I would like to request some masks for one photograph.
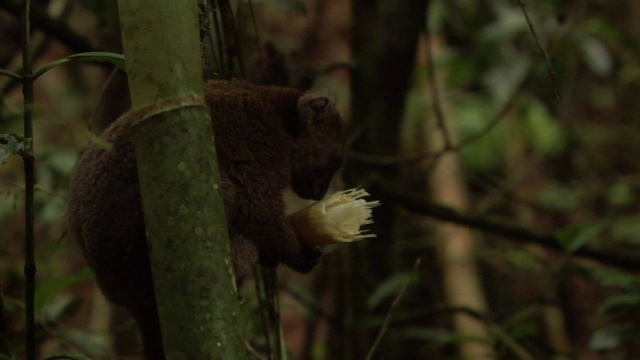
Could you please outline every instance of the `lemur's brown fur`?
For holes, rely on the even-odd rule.
[[[323,197],[334,174],[342,164],[345,152],[345,138],[341,120],[331,99],[324,95],[285,88],[256,86],[237,81],[216,81],[206,84],[206,102],[210,107],[234,262],[237,271],[243,272],[257,262],[270,268],[282,262],[298,272],[308,272],[317,264],[320,254],[318,250],[300,244],[285,219],[283,190],[289,186],[302,198],[318,200]],[[111,151],[95,145],[90,145],[78,162],[70,187],[69,206],[69,229],[80,244],[102,290],[110,300],[128,309],[139,324],[147,359],[163,359],[162,347],[148,256],[134,150],[131,138],[130,116],[126,113],[103,132],[104,139],[112,144]]]

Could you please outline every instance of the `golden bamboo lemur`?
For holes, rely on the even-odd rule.
[[[258,261],[264,266],[273,267],[282,262],[298,272],[307,273],[318,263],[320,254],[317,249],[300,244],[285,218],[284,189],[290,187],[302,198],[318,200],[324,196],[332,178],[343,162],[345,151],[345,138],[342,121],[331,99],[321,94],[286,88],[257,86],[238,81],[217,81],[206,84],[206,102],[210,108],[234,263],[236,271],[243,272]],[[125,114],[103,132],[104,139],[112,144],[111,151],[92,144],[79,159],[70,185],[69,206],[69,230],[82,247],[86,258],[95,273],[98,283],[109,300],[128,309],[139,326],[147,359],[156,360],[164,358],[149,261],[129,114]]]

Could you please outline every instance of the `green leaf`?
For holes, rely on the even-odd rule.
[[[528,306],[523,309],[516,312],[512,314],[502,323],[501,327],[508,330],[517,326],[522,323],[535,322],[535,318],[539,315],[537,315],[540,310],[539,306]]]
[[[549,183],[540,194],[538,199],[541,205],[553,209],[567,211],[571,211],[576,209],[581,206],[584,201],[585,195],[581,188],[572,184],[558,183]]]
[[[5,311],[7,312],[11,312],[17,309],[22,310],[24,310],[25,306],[24,305],[24,299],[22,298],[16,298],[8,296],[3,294],[4,298],[4,303]]]
[[[561,230],[556,234],[559,241],[564,247],[567,252],[573,253],[601,235],[608,224],[604,222],[600,222],[600,223],[584,225],[571,225]]]
[[[458,335],[446,329],[435,327],[410,327],[408,326],[394,331],[394,335],[401,339],[421,341],[427,342],[437,346],[444,346],[454,344],[466,343],[470,342],[491,345],[491,339],[470,335]]]
[[[73,151],[69,149],[61,148],[53,148],[50,154],[46,159],[47,165],[53,170],[57,173],[66,176],[70,175],[74,167],[78,157],[77,151]]]
[[[306,15],[308,11],[305,2],[298,0],[292,1],[279,1],[275,2],[276,6],[283,12],[288,13],[299,15]]]
[[[125,61],[124,55],[115,53],[107,52],[88,52],[84,53],[75,54],[68,57],[70,58],[88,62],[107,62],[119,68],[121,71],[126,72]]]
[[[437,0],[433,1],[429,4],[429,8],[427,12],[428,18],[427,24],[431,35],[435,35],[441,33],[444,28],[446,22],[448,17],[446,5],[442,0]]]
[[[495,2],[495,13],[496,19],[480,30],[479,33],[481,41],[486,41],[500,43],[509,43],[516,35],[527,31],[528,26],[525,19],[522,15],[521,10],[516,6],[509,5],[504,2]]]
[[[73,285],[93,279],[93,273],[88,269],[85,270],[77,274],[69,276],[57,277],[51,279],[41,284],[37,289],[35,296],[35,311],[39,314],[42,310],[44,305],[50,301],[51,299],[62,291]]]
[[[317,301],[312,293],[306,289],[300,286],[296,286],[295,284],[287,285],[287,289],[296,297],[297,297],[298,301],[303,305],[302,310],[307,310],[311,306],[316,307],[318,306]]]
[[[580,48],[586,65],[595,73],[602,76],[610,75],[612,73],[614,65],[614,61],[611,54],[603,42],[598,39],[591,37],[587,37],[581,41]]]
[[[14,355],[5,353],[4,352],[0,352],[0,360],[14,360],[16,359]]]
[[[115,357],[112,351],[110,350],[113,343],[113,335],[106,331],[86,331],[85,329],[75,328],[68,326],[60,326],[56,331],[56,336],[64,341],[73,345],[75,352],[85,354],[86,357],[74,355],[55,355],[43,360],[80,360],[103,359],[122,359],[119,357]]]
[[[59,197],[53,197],[47,194],[46,198],[44,201],[44,203],[39,211],[38,215],[43,224],[51,224],[53,225],[61,222],[64,218],[66,211],[66,204],[63,198]]]
[[[621,34],[619,30],[620,26],[616,26],[616,22],[610,22],[601,18],[593,17],[583,22],[581,26],[583,29],[585,35],[581,36],[594,36],[612,43],[619,43],[621,40]]]
[[[622,289],[637,289],[640,284],[636,276],[616,269],[611,269],[604,267],[593,267],[590,271],[591,276],[597,281],[600,286],[610,287],[614,287]]]
[[[46,65],[35,73],[34,72],[33,79],[35,80],[50,70],[58,66],[74,60],[79,60],[89,62],[107,62],[117,67],[122,71],[126,71],[125,66],[125,60],[123,55],[109,52],[87,52],[85,53],[80,53],[56,60]]]
[[[402,273],[398,273],[391,276],[378,285],[377,287],[369,297],[367,300],[367,306],[369,309],[373,309],[382,303],[385,299],[392,298],[399,293],[402,287],[409,281],[411,281],[413,274],[410,272],[404,272]]]
[[[613,184],[609,189],[607,195],[607,199],[610,204],[617,206],[623,206],[631,204],[632,201],[634,201],[634,192],[633,188],[629,185],[625,184]]]
[[[640,304],[640,293],[636,293],[628,294],[615,295],[608,298],[601,303],[598,310],[601,314],[611,310],[616,307],[624,307],[639,308]]]
[[[478,343],[488,345],[492,345],[491,339],[478,336],[470,335],[451,335],[451,336],[439,338],[436,338],[434,342],[436,345],[440,345],[442,346],[455,344],[468,343]]]
[[[609,329],[599,329],[594,332],[592,337],[590,341],[589,348],[598,351],[610,351],[620,346],[622,341],[620,335],[617,330]]]
[[[46,322],[58,323],[66,319],[68,319],[77,314],[82,306],[83,302],[80,297],[67,294],[62,296],[58,296],[43,307],[42,316]]]
[[[611,232],[612,237],[617,241],[623,242],[624,244],[640,245],[640,220],[637,215],[633,214],[629,214],[628,216],[622,216],[615,219],[615,223],[612,225]]]
[[[545,154],[557,154],[562,151],[565,145],[565,140],[560,126],[543,103],[536,99],[528,99],[526,107],[526,116],[523,123],[525,136],[528,137],[535,148]]]
[[[524,323],[518,324],[510,328],[508,332],[513,339],[518,339],[520,340],[532,338],[540,335],[540,328],[535,322],[531,321]]]
[[[21,155],[24,151],[25,145],[25,139],[17,135],[13,134],[0,134],[0,165],[4,165],[8,159],[12,155]]]
[[[508,249],[504,250],[504,255],[507,260],[521,271],[527,273],[540,273],[542,269],[541,265],[539,261],[535,255],[528,251],[522,249],[516,248]]]
[[[518,54],[514,54],[505,58],[498,62],[488,71],[483,75],[482,80],[483,84],[491,94],[493,102],[501,106],[507,103],[512,96],[518,89],[526,79],[532,64],[531,58]]]
[[[444,343],[449,343],[451,338],[454,335],[448,330],[443,328],[433,327],[415,327],[407,326],[402,328],[395,331],[396,336],[402,339],[407,340],[415,340],[428,342],[441,344]]]
[[[113,147],[113,144],[102,138],[101,136],[97,135],[86,129],[85,128],[82,132],[89,140],[92,144],[97,146],[110,152]]]
[[[53,355],[43,359],[46,360],[90,360],[87,358],[79,356],[63,355]]]

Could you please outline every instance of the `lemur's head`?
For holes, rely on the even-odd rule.
[[[292,188],[300,197],[308,199],[319,200],[326,194],[332,178],[344,162],[346,147],[345,132],[343,123],[332,99],[326,95],[315,92],[310,92],[298,98],[297,111],[300,127],[296,136],[292,156]]]

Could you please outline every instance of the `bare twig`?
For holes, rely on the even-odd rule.
[[[245,66],[239,44],[238,35],[235,18],[229,0],[217,0],[222,22],[223,32],[225,39],[226,48],[228,59],[227,67],[228,77],[239,76],[245,78]]]
[[[26,334],[25,343],[27,360],[36,360],[35,337],[35,278],[36,270],[34,250],[34,194],[35,180],[33,146],[33,103],[34,99],[33,86],[33,78],[30,49],[31,29],[30,17],[31,9],[30,0],[25,0],[23,10],[22,48],[23,54],[22,58],[23,64],[22,77],[24,105],[24,136],[25,142],[23,158],[25,177],[25,263],[24,267],[25,281],[25,308]]]
[[[434,110],[436,117],[437,125],[441,132],[444,142],[444,151],[453,147],[451,136],[448,131],[447,124],[442,105],[439,87],[437,81],[433,53],[433,42],[430,36],[427,40],[427,54],[428,58],[427,63],[428,79],[431,90],[430,92]]]
[[[456,148],[460,149],[467,146],[485,136],[499,124],[507,114],[513,107],[517,99],[521,92],[524,88],[528,81],[527,80],[529,76],[528,74],[522,82],[517,90],[513,92],[507,101],[491,120],[487,125],[487,126],[478,132],[462,140],[457,144]]]
[[[66,1],[62,9],[55,14],[48,14],[44,7],[36,5],[31,5],[30,17],[31,27],[40,29],[42,33],[31,37],[30,42],[31,56],[32,60],[37,59],[46,51],[47,47],[51,40],[57,40],[68,47],[71,52],[93,52],[95,50],[87,40],[67,27],[65,22],[70,12],[72,1]],[[0,1],[0,7],[5,9],[19,18],[22,13],[22,1],[11,0],[9,1]],[[11,81],[3,82],[0,90],[0,94],[7,94],[22,82],[18,79],[12,79]],[[21,66],[21,56],[19,55],[6,66],[11,69],[18,68],[14,71],[19,73]],[[106,63],[96,62],[95,65],[106,68],[110,66]]]
[[[500,220],[484,215],[480,215],[461,212],[449,207],[421,200],[423,196],[418,193],[409,193],[393,182],[379,178],[377,181],[379,189],[385,189],[379,195],[381,202],[387,204],[395,203],[412,211],[433,217],[437,219],[467,226],[472,228],[512,239],[521,242],[538,244],[550,249],[566,254],[566,249],[556,234],[548,233],[518,225],[506,220]],[[614,251],[603,248],[595,248],[588,246],[583,246],[570,255],[589,259],[610,266],[635,272],[640,271],[640,251]]]
[[[534,360],[534,358],[528,351],[528,350],[521,345],[506,331],[499,325],[492,320],[487,314],[476,311],[475,309],[463,306],[451,306],[453,307],[443,308],[439,310],[453,313],[457,312],[464,313],[474,318],[487,324],[491,329],[491,331],[495,338],[499,340],[517,356],[520,360]]]
[[[297,291],[289,286],[284,286],[279,289],[285,292],[293,297],[301,305],[308,311],[314,315],[317,319],[318,317],[323,318],[329,322],[333,328],[343,330],[345,326],[343,322],[333,314],[327,312],[315,303],[307,299],[303,296]]]
[[[68,47],[73,53],[89,52],[96,51],[87,38],[80,35],[70,29],[61,21],[57,19],[51,18],[41,6],[35,6],[32,12],[32,25],[43,31],[49,36],[59,41]],[[0,1],[0,7],[5,9],[16,16],[20,16],[22,10],[19,1],[13,0],[9,1]]]
[[[9,326],[2,293],[0,291],[0,354],[10,354],[11,348],[10,348],[8,339],[9,335],[8,330],[9,332]]]
[[[527,75],[516,91],[514,91],[506,102],[484,128],[462,140],[456,145],[450,144],[446,146],[447,136],[445,139],[445,147],[436,152],[430,150],[404,155],[391,155],[389,156],[368,154],[352,150],[349,151],[348,156],[350,159],[376,165],[387,166],[392,166],[409,163],[428,160],[435,164],[442,156],[451,151],[457,151],[477,141],[486,135],[498,125],[513,107],[519,95],[526,85],[529,75]],[[442,133],[447,135],[445,125],[445,119],[442,115],[438,120],[439,126],[444,132]],[[356,134],[357,137],[362,134]],[[353,138],[351,142],[356,141]],[[437,102],[435,98],[433,102]]]
[[[256,278],[256,283],[261,309],[263,312],[262,316],[265,323],[265,337],[267,341],[270,359],[280,360],[284,359],[285,350],[281,324],[280,321],[280,308],[277,283],[277,275],[276,270],[263,267],[258,265],[255,270]]]
[[[483,182],[496,191],[477,203],[474,209],[480,213],[486,213],[492,209],[501,199],[507,199],[512,202],[529,208],[537,212],[558,214],[558,211],[551,207],[542,205],[523,196],[514,193],[513,188],[534,172],[540,164],[542,158],[539,156],[526,163],[527,167],[523,165],[521,173],[517,178],[511,179],[508,183],[503,183],[485,174],[477,174],[476,176]]]
[[[105,81],[102,86],[99,94],[97,103],[95,105],[87,122],[89,130],[92,130],[92,125],[94,124],[97,112],[103,101],[105,97],[105,93],[112,82],[114,78],[118,71],[119,71],[117,67],[114,67]]]
[[[215,38],[210,35],[211,48],[215,49],[216,53],[214,69],[218,75],[224,75],[225,57],[225,47],[224,38],[222,32],[221,15],[218,3],[216,0],[210,0],[206,2],[208,6],[207,10],[209,14],[209,25],[214,28]]]
[[[409,163],[428,160],[435,161],[448,152],[454,150],[452,149],[446,150],[444,149],[438,152],[427,151],[415,153],[413,154],[393,156],[375,155],[364,153],[353,150],[349,150],[348,155],[349,159],[383,166],[393,166],[401,164]]]
[[[273,347],[273,339],[272,328],[270,320],[270,310],[269,293],[267,289],[266,273],[266,269],[261,267],[259,264],[254,267],[254,272],[256,295],[258,301],[265,339],[268,354],[270,360],[274,352]]]
[[[387,330],[392,317],[394,313],[397,309],[406,291],[418,269],[421,262],[421,258],[417,258],[415,261],[411,272],[412,276],[408,279],[394,299],[381,327],[375,340],[368,352],[366,359],[370,360],[376,351],[379,346],[382,339]]]
[[[261,46],[261,41],[259,32],[256,18],[255,13],[254,5],[252,0],[248,1],[249,6],[250,14],[256,38],[256,50],[259,54]]]
[[[66,199],[65,194],[59,191],[55,191],[47,188],[41,185],[34,185],[34,190],[41,192],[46,194],[63,200]],[[25,186],[15,183],[9,180],[6,184],[9,189],[4,191],[0,193],[8,193],[12,191],[12,189],[16,191],[25,192]]]
[[[269,360],[269,359],[261,354],[260,353],[257,349],[255,349],[249,340],[250,339],[246,339],[245,342],[245,346],[250,354],[259,360]]]
[[[550,76],[555,97],[558,102],[562,99],[558,90],[555,71],[554,72],[552,61],[548,53],[544,47],[543,47],[528,13],[524,0],[517,0],[523,13],[525,17],[531,33],[539,49],[543,55],[547,64],[549,76]]]

